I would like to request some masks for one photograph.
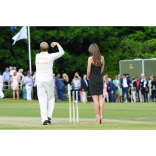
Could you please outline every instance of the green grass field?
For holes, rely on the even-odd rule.
[[[93,124],[95,118],[95,114],[93,104],[89,102],[84,105],[81,101],[79,104],[79,123],[69,123],[69,105],[68,101],[59,102],[55,104],[53,115],[52,124],[46,125],[42,125],[41,122],[39,103],[35,100],[30,102],[20,99],[19,101],[10,99],[4,99],[7,101],[0,100],[0,129],[7,130],[156,130],[156,103],[105,103],[103,116],[104,120],[104,124],[97,125]]]

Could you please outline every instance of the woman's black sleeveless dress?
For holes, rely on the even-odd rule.
[[[91,71],[89,79],[89,90],[91,95],[103,95],[103,78],[101,72],[102,65],[98,67],[97,67],[93,65],[91,65]]]

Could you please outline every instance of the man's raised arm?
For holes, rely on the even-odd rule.
[[[64,50],[63,49],[59,44],[60,43],[54,42],[52,44],[51,42],[51,47],[53,47],[57,45],[57,46],[59,50],[59,52],[51,54],[53,59],[54,60],[55,60],[60,57],[64,54]]]

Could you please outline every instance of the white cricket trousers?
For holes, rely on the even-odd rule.
[[[37,90],[38,96],[40,107],[41,116],[42,120],[42,124],[45,120],[49,120],[48,119],[47,117],[52,118],[52,115],[54,107],[55,102],[54,89],[54,81],[52,80],[48,81],[38,81],[37,84]],[[48,104],[48,111],[47,108],[47,102]]]
[[[4,96],[3,89],[3,85],[4,84],[0,83],[0,98],[3,98]]]
[[[87,91],[82,91],[83,103],[86,103],[87,101]]]
[[[31,94],[32,86],[26,86],[27,96],[27,100],[31,100]]]

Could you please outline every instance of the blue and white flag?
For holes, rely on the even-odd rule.
[[[10,26],[10,28],[13,32],[16,28],[16,26]]]
[[[16,41],[23,39],[27,39],[27,27],[25,26],[23,26],[21,30],[11,39],[15,41],[14,42],[12,45],[13,45],[17,42]]]

